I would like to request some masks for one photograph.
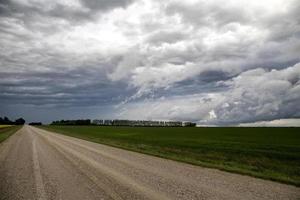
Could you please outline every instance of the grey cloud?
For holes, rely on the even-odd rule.
[[[132,0],[83,0],[79,1],[79,5],[75,7],[70,4],[58,1],[48,1],[49,5],[46,5],[42,2],[32,1],[34,2],[29,1],[26,4],[14,1],[6,0],[0,2],[0,16],[4,16],[16,18],[22,20],[32,28],[34,28],[31,22],[37,20],[37,18],[41,18],[50,17],[54,19],[60,19],[65,20],[73,24],[78,24],[89,21],[94,21],[97,13],[102,13],[117,8],[126,7],[134,1]],[[45,7],[47,9],[41,9]]]
[[[178,32],[172,32],[160,31],[151,35],[147,40],[150,43],[156,44],[167,43],[174,43],[181,40],[186,39],[186,34]]]
[[[17,18],[24,21],[26,23],[30,24],[30,21],[36,21],[38,17],[43,17],[48,16],[46,17],[64,18],[68,19],[79,20],[82,18],[86,18],[88,17],[88,13],[81,10],[75,10],[70,8],[70,7],[59,4],[56,4],[54,0],[52,3],[53,4],[52,8],[45,10],[41,9],[43,6],[43,4],[38,2],[32,2],[28,4],[23,4],[19,2],[7,0],[0,2],[0,7],[1,9],[0,16],[10,17],[13,18]]]
[[[274,70],[267,72],[262,69],[258,69],[245,72],[235,78],[229,83],[234,88],[226,95],[225,106],[220,106],[215,109],[216,116],[218,116],[216,120],[222,123],[252,122],[256,121],[271,120],[283,118],[295,118],[300,117],[300,109],[297,108],[297,105],[300,101],[300,96],[298,91],[300,90],[300,65],[299,63],[291,67],[280,71]]]
[[[87,105],[91,106],[100,105],[105,105],[119,102],[128,95],[131,91],[122,85],[121,84],[108,82],[104,76],[101,81],[100,71],[79,69],[81,70],[72,70],[61,72],[35,73],[37,72],[29,73],[5,73],[1,74],[0,88],[1,92],[1,105],[13,104],[34,105],[70,106],[78,106]]]
[[[89,8],[89,9],[94,10],[103,11],[108,10],[113,8],[124,7],[125,7],[133,2],[135,0],[81,0],[82,4]]]
[[[249,12],[244,8],[239,7],[232,4],[220,4],[213,2],[204,1],[200,1],[192,4],[186,4],[183,2],[175,2],[168,5],[166,10],[167,14],[180,14],[187,23],[191,23],[197,26],[212,26],[219,27],[225,25],[229,23],[238,22],[247,22],[251,20],[251,16]]]
[[[264,24],[261,24],[261,26],[265,26],[267,23],[267,25],[270,30],[269,38],[267,38],[271,41],[278,42],[283,42],[289,39],[295,38],[298,39],[300,38],[300,15],[299,17],[300,2],[296,0],[292,0],[291,3],[288,8],[288,12],[285,12],[272,16],[269,17],[264,20]]]
[[[200,1],[194,3],[171,1],[162,2],[156,1],[145,2],[128,0],[99,1],[93,0],[83,0],[73,4],[67,4],[63,1],[50,1],[46,3],[26,3],[5,0],[0,2],[0,93],[1,111],[9,107],[11,114],[13,105],[24,106],[24,110],[37,107],[67,108],[79,115],[80,111],[75,111],[77,107],[91,107],[95,106],[108,108],[119,107],[111,112],[111,117],[119,114],[125,118],[135,117],[191,120],[209,124],[232,124],[281,118],[299,117],[299,111],[293,108],[299,100],[298,92],[299,77],[285,78],[283,74],[291,74],[290,70],[299,68],[300,56],[299,17],[298,12],[300,3],[296,1],[282,1],[287,6],[284,10],[267,7],[262,1],[259,8],[251,6],[243,7],[240,2]],[[259,85],[254,84],[261,79],[265,80]],[[299,73],[292,70],[295,75]]]
[[[255,10],[248,7],[242,7],[229,1],[226,5],[214,2],[199,1],[198,3],[175,2],[168,5],[166,10],[167,14],[182,16],[183,23],[190,24],[194,27],[194,31],[211,30],[220,34],[225,33],[231,34],[237,31],[237,27],[251,27],[266,32],[267,37],[260,37],[260,41],[256,40],[259,38],[252,38],[255,33],[248,32],[235,35],[235,41],[225,40],[222,42],[218,41],[219,45],[212,49],[207,50],[203,44],[198,44],[204,48],[205,55],[200,55],[206,59],[209,58],[212,60],[237,59],[248,59],[249,66],[263,65],[268,62],[274,62],[274,58],[283,67],[285,62],[289,62],[292,58],[297,63],[300,58],[295,53],[299,51],[300,21],[298,13],[300,3],[297,1],[291,1],[287,3],[287,11],[273,14],[265,15],[262,10]],[[250,54],[257,51],[258,58],[254,59],[249,57],[254,55]],[[286,56],[286,51],[290,52],[288,59]],[[254,60],[257,64],[250,63]],[[260,46],[260,42],[264,44]],[[249,31],[254,31],[250,29]],[[260,54],[262,55],[260,59]]]

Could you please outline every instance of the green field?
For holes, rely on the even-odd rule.
[[[6,139],[14,133],[19,129],[21,128],[21,126],[17,126],[5,125],[1,125],[0,128],[0,143]]]
[[[111,127],[89,126],[43,126],[42,128],[79,138],[144,153],[198,165],[215,168],[238,173],[245,174],[286,183],[300,186],[300,128],[186,128],[146,127]]]

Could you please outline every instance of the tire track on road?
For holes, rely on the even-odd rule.
[[[37,199],[40,200],[47,200],[46,194],[42,177],[41,172],[38,155],[36,145],[36,138],[31,135],[30,135],[33,140],[32,141],[32,145],[33,161],[34,173],[36,188]]]

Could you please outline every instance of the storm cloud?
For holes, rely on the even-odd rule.
[[[300,119],[299,105],[300,101],[300,17],[298,13],[300,6],[299,0],[288,0],[249,1],[243,0],[189,1],[125,0],[89,0],[67,1],[31,0],[5,0],[0,3],[0,115],[16,116],[21,115],[30,120],[42,120],[46,122],[61,118],[78,118],[83,117],[104,118],[153,119],[176,120],[190,120],[202,125],[234,125],[286,119]]]

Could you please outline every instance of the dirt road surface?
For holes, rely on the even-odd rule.
[[[198,199],[213,200],[217,199],[228,200],[242,199],[247,200],[264,199],[269,200],[274,199],[279,200],[300,199],[300,188],[292,186],[245,176],[225,172],[213,169],[209,169],[123,150],[74,138],[27,126],[25,126],[0,145],[0,200],[24,199],[31,200],[35,199],[39,200],[54,199],[68,200],[119,199],[133,200],[138,199],[153,199],[157,200],[178,199]]]

